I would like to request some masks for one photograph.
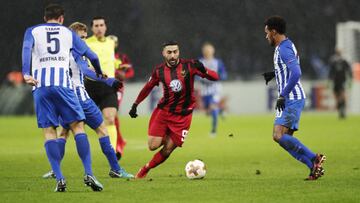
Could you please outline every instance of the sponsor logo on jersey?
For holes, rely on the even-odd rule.
[[[170,85],[169,85],[173,92],[180,92],[182,89],[182,85],[180,80],[176,79],[172,80],[170,83]]]

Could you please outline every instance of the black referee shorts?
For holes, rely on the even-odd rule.
[[[109,107],[113,107],[117,109],[118,111],[117,91],[111,87],[102,82],[95,81],[87,79],[85,79],[85,86],[86,90],[93,101],[94,101],[101,111],[105,108]]]

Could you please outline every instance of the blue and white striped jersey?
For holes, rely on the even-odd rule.
[[[288,85],[292,66],[293,67],[300,67],[300,63],[298,53],[296,49],[294,44],[288,38],[279,44],[275,49],[274,56],[274,65],[275,71],[276,81],[278,88],[278,95],[282,94],[285,88]],[[296,83],[293,89],[286,95],[284,95],[287,99],[292,100],[298,100],[306,98],[304,90],[299,79]]]
[[[73,87],[69,73],[69,69],[71,50],[76,50],[79,54],[84,54],[88,48],[84,42],[73,32],[66,27],[56,23],[46,23],[28,28],[25,33],[23,48],[23,75],[32,75],[35,79],[39,81],[38,85],[33,89],[48,86],[61,86],[61,87],[73,89]]]
[[[216,95],[220,94],[221,90],[222,87],[220,82],[218,81],[210,81],[206,79],[201,78],[199,79],[201,87],[200,91],[201,96]],[[209,59],[200,58],[199,60],[203,63],[205,67],[210,69],[218,73],[220,80],[225,80],[227,77],[226,69],[223,62],[219,59],[215,58],[211,59],[207,60]]]
[[[70,56],[70,61],[71,77],[73,84],[75,88],[75,92],[80,101],[85,101],[89,99],[91,99],[90,98],[85,88],[84,83],[84,73],[82,72],[82,68],[79,66],[84,65],[87,69],[87,65],[88,67],[86,59],[82,58],[85,56],[79,56],[74,50]]]

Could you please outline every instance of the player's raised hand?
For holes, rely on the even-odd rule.
[[[131,115],[131,118],[136,118],[138,116],[137,111],[137,104],[134,103],[132,106],[130,111],[129,112],[130,117]]]
[[[283,111],[285,108],[285,98],[283,96],[279,96],[277,100],[275,109],[279,111]]]
[[[275,71],[270,71],[272,72],[266,72],[262,74],[264,78],[265,82],[266,80],[266,84],[267,86],[268,82],[272,80],[275,76]]]
[[[33,76],[28,75],[24,75],[24,79],[25,83],[26,83],[32,86],[36,86],[38,83],[39,82],[32,77]]]
[[[194,60],[194,67],[200,71],[202,73],[206,74],[207,71],[205,67],[202,62],[201,62],[198,60]]]

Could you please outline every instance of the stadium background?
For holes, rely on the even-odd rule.
[[[355,0],[339,1],[326,0],[322,1],[314,1],[306,0],[289,2],[285,0],[271,1],[254,1],[248,0],[238,1],[200,0],[194,1],[186,0],[169,2],[164,0],[146,1],[137,0],[125,1],[108,0],[104,1],[87,1],[83,0],[73,1],[33,1],[30,5],[27,0],[3,1],[0,11],[4,29],[0,41],[0,114],[29,114],[33,113],[32,105],[28,102],[31,98],[30,87],[19,85],[15,87],[11,86],[13,75],[8,74],[13,71],[21,71],[21,50],[23,34],[27,27],[43,22],[43,7],[51,2],[60,2],[65,8],[65,27],[75,21],[85,22],[89,26],[92,17],[100,15],[108,19],[108,34],[113,34],[119,37],[120,50],[130,56],[135,68],[135,76],[129,81],[138,83],[128,83],[123,105],[127,109],[134,99],[137,93],[155,65],[161,62],[160,46],[164,40],[174,39],[180,42],[182,57],[191,58],[198,58],[201,53],[201,45],[207,41],[214,43],[217,56],[223,59],[230,77],[224,87],[224,94],[229,97],[229,111],[237,114],[272,111],[272,102],[275,96],[273,82],[269,87],[265,87],[260,74],[273,68],[272,59],[273,49],[266,42],[263,25],[264,19],[270,15],[276,14],[284,16],[288,23],[288,35],[295,43],[300,54],[303,74],[302,78],[309,98],[308,107],[312,109],[328,110],[333,109],[334,103],[331,90],[327,86],[325,80],[327,76],[329,59],[334,52],[336,44],[336,28],[338,23],[350,21],[360,21],[359,3]],[[349,108],[350,112],[360,113],[360,93],[360,82],[357,82],[349,92]],[[360,61],[360,45],[357,46],[358,53],[355,57],[356,61]],[[142,107],[141,112],[148,113],[150,109]],[[360,28],[358,34],[358,44],[360,44]],[[260,102],[253,104],[255,100]]]
[[[137,70],[134,80],[143,80],[149,73],[154,65],[160,62],[161,58],[159,53],[161,43],[167,39],[176,39],[181,43],[183,57],[199,57],[201,44],[205,41],[213,42],[217,48],[217,55],[223,58],[228,68],[230,79],[251,80],[256,74],[272,69],[272,50],[265,41],[263,27],[264,18],[275,13],[284,16],[288,22],[288,34],[295,43],[300,53],[303,72],[306,78],[316,79],[317,77],[311,65],[311,58],[317,57],[326,63],[334,50],[336,23],[350,20],[355,21],[360,21],[359,4],[357,0],[324,0],[320,1],[304,0],[295,1],[279,0],[275,1],[243,0],[239,1],[197,0],[168,1],[164,0],[145,1],[137,0],[124,1],[110,0],[96,1],[82,0],[74,1],[66,0],[61,2],[66,11],[65,26],[77,20],[88,24],[93,16],[100,15],[108,17],[108,34],[116,34],[119,38],[121,50],[130,56]],[[21,70],[21,48],[24,30],[28,27],[43,22],[43,7],[50,2],[57,1],[39,1],[15,0],[2,2],[0,16],[2,20],[2,32],[0,40],[0,78],[1,82],[10,70]]]
[[[56,1],[66,8],[65,26],[77,20],[89,24],[92,16],[99,15],[107,16],[109,25],[108,33],[119,36],[121,49],[130,56],[136,69],[135,77],[127,85],[121,113],[126,113],[136,95],[151,71],[153,65],[161,62],[160,43],[169,38],[179,40],[183,57],[199,57],[201,44],[205,41],[212,41],[217,49],[217,55],[223,59],[228,69],[230,78],[223,86],[229,97],[229,114],[224,119],[220,119],[218,137],[209,138],[210,119],[203,114],[197,114],[193,118],[191,133],[182,149],[177,150],[167,162],[153,171],[148,180],[115,180],[108,177],[108,167],[94,132],[87,130],[92,151],[93,165],[97,178],[106,186],[102,193],[93,193],[83,186],[81,165],[72,139],[68,141],[63,167],[69,186],[69,192],[62,195],[52,193],[54,181],[40,178],[49,168],[44,149],[42,131],[36,127],[36,116],[9,116],[9,114],[29,114],[33,113],[31,88],[23,84],[16,84],[8,81],[17,77],[8,73],[21,70],[21,48],[24,32],[27,27],[43,22],[43,7],[51,1],[12,0],[1,2],[0,11],[2,30],[0,40],[0,152],[0,193],[0,202],[145,202],[335,202],[360,202],[360,167],[359,162],[360,150],[360,116],[355,114],[360,108],[360,80],[354,83],[349,95],[356,96],[359,102],[350,102],[350,108],[358,107],[344,120],[339,121],[335,112],[305,111],[301,119],[301,130],[295,135],[313,150],[327,154],[326,176],[315,182],[303,182],[308,170],[287,155],[271,138],[274,111],[270,93],[274,86],[274,81],[266,87],[260,74],[273,68],[272,59],[273,49],[266,42],[262,24],[266,17],[273,14],[283,15],[288,21],[288,33],[300,51],[304,86],[308,95],[307,109],[313,108],[312,94],[317,87],[325,87],[328,98],[332,98],[331,89],[326,87],[325,75],[317,73],[316,64],[326,69],[328,59],[332,55],[336,42],[336,26],[339,22],[360,21],[359,0],[321,0],[316,1],[304,0],[291,1],[287,0],[266,1],[254,0],[237,1],[233,0],[177,0],[87,1]],[[146,138],[149,115],[141,115],[135,120],[126,115],[121,115],[123,136],[127,139],[126,154],[120,162],[128,171],[134,173],[153,156],[146,147]],[[205,179],[200,181],[189,181],[184,176],[185,163],[196,158],[202,158],[208,166],[208,173]],[[140,113],[148,113],[147,104],[141,104]],[[333,106],[333,101],[328,101],[328,106]]]

